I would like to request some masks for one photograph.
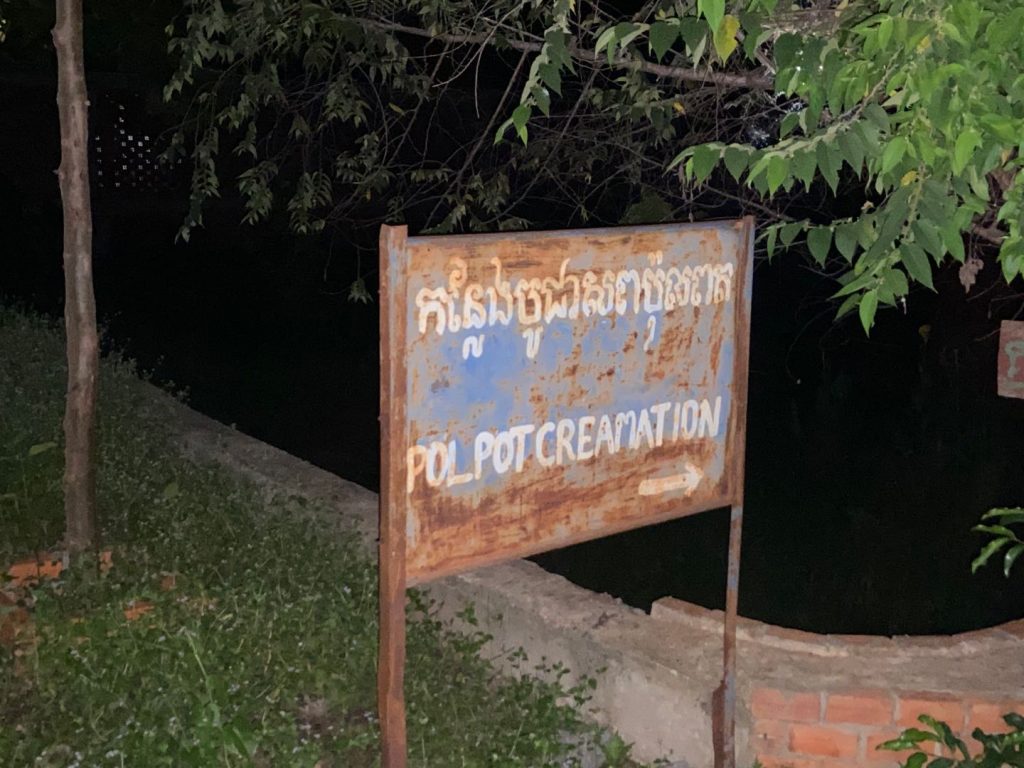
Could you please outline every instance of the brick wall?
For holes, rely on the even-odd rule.
[[[851,768],[855,766],[895,766],[908,755],[876,750],[877,745],[898,735],[903,728],[919,725],[917,715],[929,714],[948,723],[975,750],[979,745],[969,736],[977,726],[990,733],[1009,731],[1001,717],[1004,712],[1024,711],[1024,692],[1019,700],[989,700],[951,694],[872,689],[868,690],[837,690],[825,692],[790,691],[759,686],[753,690],[750,702],[752,721],[750,750],[766,768]]]

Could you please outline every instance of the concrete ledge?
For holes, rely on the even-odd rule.
[[[741,766],[759,757],[767,765],[857,766],[866,760],[885,765],[873,751],[875,742],[893,736],[915,706],[954,713],[963,729],[977,723],[997,724],[999,708],[1024,709],[1024,621],[949,637],[896,638],[814,634],[743,619],[739,629],[739,715],[737,741]],[[596,677],[592,717],[622,734],[642,761],[665,757],[682,766],[712,766],[710,697],[720,678],[722,614],[669,598],[657,601],[649,615],[612,598],[582,589],[528,561],[516,561],[441,580],[429,586],[430,596],[442,605],[442,613],[452,618],[471,602],[482,630],[493,636],[488,653],[525,649],[531,666],[541,662],[563,664],[573,676]],[[197,462],[217,464],[248,478],[270,493],[298,495],[320,502],[337,514],[318,517],[325,527],[357,530],[375,558],[377,529],[377,495],[186,408],[154,389],[154,396],[169,409],[169,426],[185,452]]]

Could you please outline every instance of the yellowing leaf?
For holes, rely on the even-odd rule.
[[[901,178],[900,183],[901,186],[907,186],[917,180],[918,176],[917,171],[913,169],[911,169],[904,174]]]
[[[677,100],[673,102],[672,106],[674,110],[677,114],[684,115],[686,112],[685,107],[681,101]]]
[[[925,35],[919,42],[916,47],[916,51],[919,53],[922,53],[931,47],[931,40],[930,35]]]
[[[723,62],[727,60],[738,44],[736,34],[740,28],[740,21],[732,14],[724,16],[714,34],[714,47],[720,58]]]

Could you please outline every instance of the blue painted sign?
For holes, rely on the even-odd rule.
[[[392,231],[382,254],[382,302],[387,302],[382,349],[387,404],[382,457],[391,513],[404,520],[407,579],[411,583],[741,501],[753,224],[747,218],[741,221],[553,232],[406,238],[403,230]]]

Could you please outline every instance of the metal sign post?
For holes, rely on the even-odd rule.
[[[380,645],[378,687],[384,768],[405,768],[406,758],[403,679],[406,587],[452,574],[719,507],[732,505],[722,686],[716,694],[716,764],[734,766],[735,640],[742,506],[753,220],[736,221],[512,234],[408,237],[404,226],[381,229],[381,400]]]
[[[735,768],[735,733],[736,687],[736,630],[738,609],[739,577],[743,509],[741,503],[731,507],[727,576],[726,603],[723,631],[723,678],[713,700],[713,733],[715,752],[715,768]]]
[[[397,291],[403,282],[393,280],[385,268],[385,260],[404,252],[407,229],[384,226],[380,234],[381,279],[379,293],[380,307],[380,363],[381,379],[380,402],[381,474],[379,528],[379,605],[378,706],[381,734],[382,766],[386,768],[405,768],[407,757],[404,691],[406,576],[406,529],[400,501],[402,497],[401,476],[393,463],[393,446],[404,444],[406,429],[405,359],[391,348],[389,341],[397,332],[398,324],[403,321],[404,299]]]

